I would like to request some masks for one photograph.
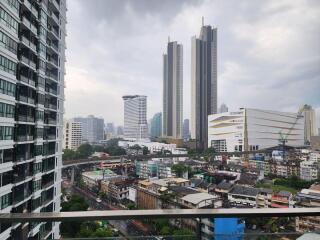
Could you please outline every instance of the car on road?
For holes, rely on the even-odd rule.
[[[101,203],[103,201],[99,198],[96,198],[96,202]]]

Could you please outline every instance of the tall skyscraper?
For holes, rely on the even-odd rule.
[[[217,113],[217,29],[213,28],[209,25],[205,26],[203,25],[201,29],[199,39],[196,36],[192,37],[192,48],[191,71],[191,138],[196,140],[197,148],[207,148],[208,130],[208,115]]]
[[[189,120],[189,119],[184,119],[183,126],[183,139],[188,140],[190,137]]]
[[[78,117],[74,118],[75,121],[83,123],[82,124],[82,137],[83,141],[86,141],[90,143],[95,143],[100,141],[104,139],[104,119],[95,117],[92,115],[87,116],[89,117]]]
[[[162,113],[160,112],[158,113],[156,113],[151,120],[150,133],[150,137],[156,138],[154,137],[160,137],[162,133]]]
[[[13,0],[0,0],[0,109],[1,114],[0,123],[0,176],[1,180],[0,191],[0,213],[60,212],[62,149],[65,60],[66,12],[66,0],[23,1]],[[43,238],[60,239],[59,223],[36,222],[28,224],[1,224],[0,239],[38,239]]]
[[[64,126],[63,145],[63,149],[66,149],[77,150],[77,149],[82,143],[82,124],[81,122],[77,122],[73,119],[69,119],[71,120],[67,120],[64,122]]]
[[[301,107],[300,108],[301,114],[304,116],[305,124],[304,134],[305,138],[305,144],[310,144],[311,136],[317,136],[318,134],[317,122],[315,110],[312,107],[312,106],[306,104]]]
[[[167,53],[163,55],[163,130],[163,137],[178,139],[182,138],[183,107],[183,49],[182,45],[175,42],[171,42],[169,41],[167,45]]]
[[[127,96],[123,96],[124,104],[124,136],[125,138],[134,139],[144,139],[148,138],[148,128],[146,116],[147,116],[147,98],[146,96],[136,95],[125,95]]]

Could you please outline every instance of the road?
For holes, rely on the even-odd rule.
[[[108,220],[109,224],[113,227],[119,230],[119,231],[122,235],[126,237],[131,236],[142,236],[151,235],[142,230],[143,228],[145,231],[144,226],[139,225],[139,223],[138,223],[133,220]],[[85,198],[88,203],[90,208],[96,210],[115,210],[120,208],[113,206],[112,206],[103,201],[99,204],[96,200],[97,196],[96,197],[93,193],[86,191],[85,191],[75,186],[72,186],[72,192],[82,196]],[[139,227],[136,226],[138,225]]]

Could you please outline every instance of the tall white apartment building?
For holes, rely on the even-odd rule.
[[[290,113],[257,109],[241,108],[240,110],[232,112],[228,112],[217,114],[209,115],[208,120],[208,147],[212,147],[220,152],[226,151],[230,152],[234,151],[257,150],[277,146],[279,145],[280,133],[287,138],[287,145],[292,146],[304,146],[304,118],[299,116],[295,113]]]
[[[162,131],[162,136],[167,138],[180,139],[182,138],[183,130],[183,48],[182,44],[178,44],[177,42],[168,42],[167,47],[167,53],[163,55],[163,118],[162,122],[163,126]]]
[[[71,120],[67,120],[64,122],[64,126],[63,145],[63,149],[67,149],[76,150],[82,143],[82,124],[81,122],[77,122],[73,119],[69,119]]]
[[[304,136],[305,134],[305,142],[306,144],[310,144],[311,138],[311,136],[317,136],[318,134],[317,122],[315,110],[309,105],[305,105],[300,108],[301,113],[304,117],[305,123]]]
[[[124,106],[124,137],[128,139],[135,139],[135,140],[148,138],[148,134],[147,113],[147,98],[146,96],[136,95],[125,95],[127,96],[123,96]]]
[[[319,165],[320,163],[316,161],[302,161],[300,164],[300,177],[302,180],[309,181],[317,180],[319,176]]]
[[[66,0],[0,0],[0,181],[0,213],[60,212],[63,121],[65,58],[66,14]],[[39,222],[33,223],[1,224],[0,235],[0,240],[11,239],[17,240],[32,239],[60,239],[59,223],[52,223]]]

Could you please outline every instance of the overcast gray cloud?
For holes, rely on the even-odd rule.
[[[190,118],[190,76],[191,36],[200,34],[201,16],[205,16],[205,23],[218,27],[218,96],[219,104],[224,102],[232,109],[245,106],[288,111],[296,111],[301,104],[308,103],[318,110],[320,116],[320,2],[309,0],[240,1],[234,0],[225,1],[137,0],[68,0],[68,17],[66,95],[66,117],[92,114],[104,117],[106,121],[122,125],[123,111],[122,94],[143,94],[148,96],[148,117],[161,110],[162,96],[162,55],[165,49],[168,36],[184,45],[184,116]]]

